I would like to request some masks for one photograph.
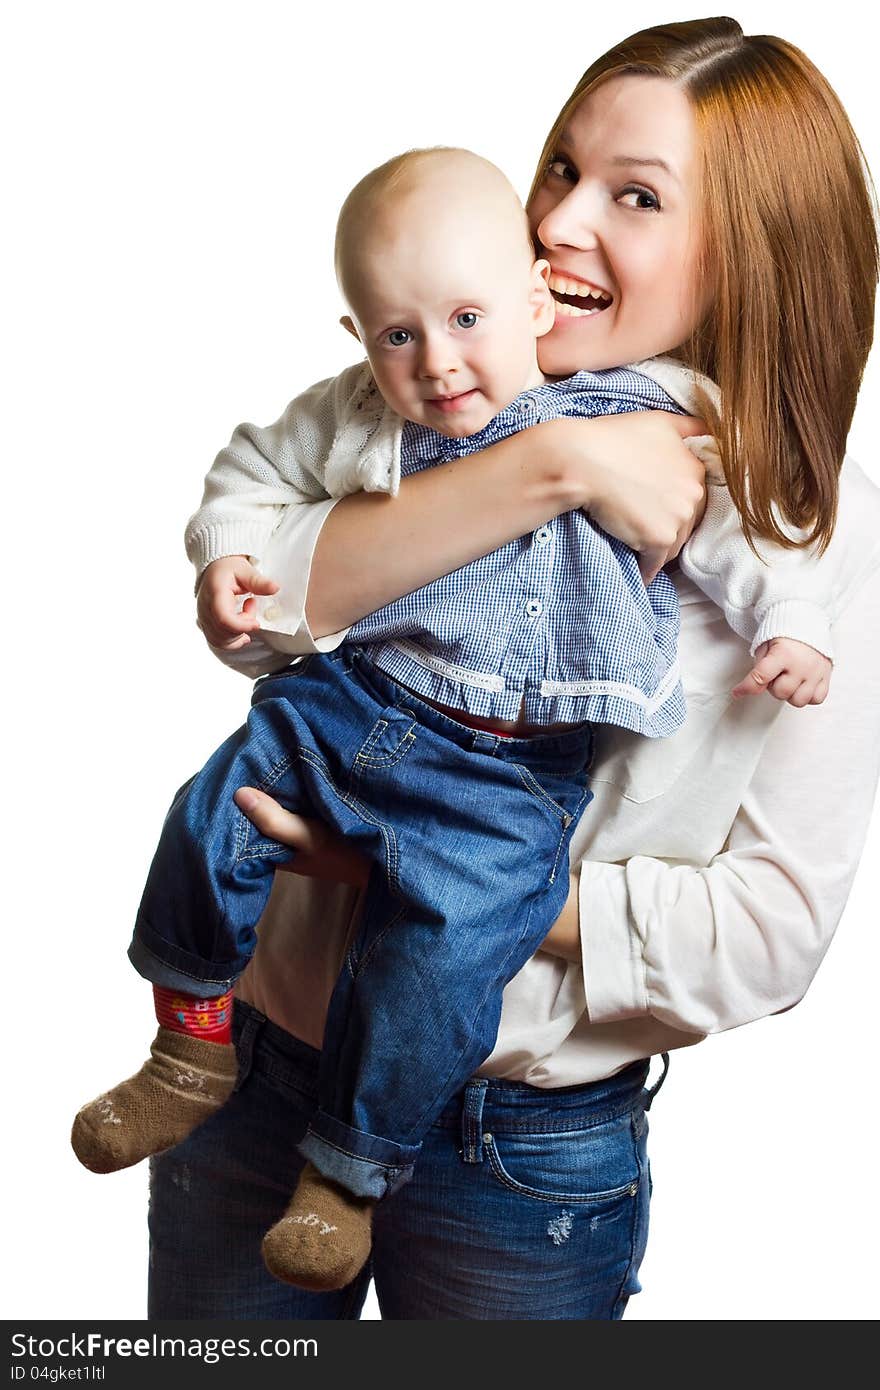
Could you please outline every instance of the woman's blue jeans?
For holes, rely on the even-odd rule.
[[[636,1062],[609,1080],[549,1091],[511,1082],[473,1078],[447,1105],[426,1135],[413,1180],[376,1208],[372,1262],[351,1286],[337,1293],[313,1294],[280,1284],[266,1272],[260,1253],[261,1237],[282,1214],[303,1161],[296,1151],[316,1106],[319,1054],[244,1005],[236,1005],[236,1029],[241,1068],[237,1092],[215,1116],[152,1165],[149,1317],[153,1318],[298,1319],[357,1319],[372,1272],[383,1319],[608,1320],[621,1318],[631,1295],[639,1291],[638,1271],[647,1240],[650,1189],[646,1113],[655,1092],[645,1089],[648,1061]]]

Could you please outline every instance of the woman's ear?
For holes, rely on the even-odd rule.
[[[551,268],[549,262],[543,259],[535,261],[532,270],[532,282],[529,295],[529,302],[532,310],[536,336],[542,337],[554,327],[556,312],[555,302],[547,285]]]
[[[339,322],[346,330],[360,342],[361,340],[357,329],[353,321],[350,316],[346,315],[340,318]]]

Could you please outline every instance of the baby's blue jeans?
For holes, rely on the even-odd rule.
[[[384,675],[355,647],[308,658],[256,685],[250,719],[179,793],[168,815],[140,907],[130,956],[138,971],[156,984],[213,997],[227,990],[248,963],[275,866],[290,850],[261,836],[231,799],[242,784],[263,788],[289,809],[318,816],[364,849],[374,861],[361,921],[331,1000],[322,1056],[319,1107],[298,1149],[323,1172],[361,1196],[383,1197],[409,1181],[425,1130],[491,1051],[497,1033],[503,987],[538,948],[561,910],[569,891],[568,846],[577,819],[592,795],[587,785],[593,733],[587,725],[556,735],[513,740],[469,728],[434,709]]]

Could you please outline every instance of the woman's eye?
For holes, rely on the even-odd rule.
[[[619,201],[624,202],[626,206],[632,207],[638,210],[651,211],[660,211],[660,202],[656,195],[647,188],[635,186],[623,190],[619,197]],[[633,201],[626,202],[627,198]]]
[[[563,158],[559,156],[554,156],[548,161],[547,170],[547,174],[556,177],[564,179],[570,182],[576,182],[576,175],[571,165]]]
[[[459,313],[456,317],[455,322],[458,327],[464,329],[470,329],[476,326],[478,319],[477,313],[470,311],[466,311]]]
[[[400,329],[392,329],[386,335],[386,342],[392,347],[401,347],[412,341],[412,335],[408,330]]]

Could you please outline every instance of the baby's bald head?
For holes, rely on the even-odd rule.
[[[349,193],[339,214],[335,242],[335,262],[337,278],[344,297],[355,310],[364,289],[365,262],[375,263],[377,252],[384,252],[386,266],[391,266],[394,246],[417,238],[424,249],[426,273],[430,273],[432,244],[450,239],[487,242],[495,247],[495,253],[529,268],[535,258],[525,210],[508,179],[494,164],[470,151],[458,148],[438,147],[404,152],[368,173]]]
[[[537,364],[536,339],[553,326],[555,308],[546,283],[547,261],[536,262],[524,211],[509,181],[493,164],[467,151],[447,148],[408,152],[372,171],[352,190],[340,213],[336,241],[336,273],[351,314],[341,321],[363,343],[379,390],[392,409],[408,420],[460,437],[478,432],[521,392],[543,381]]]

